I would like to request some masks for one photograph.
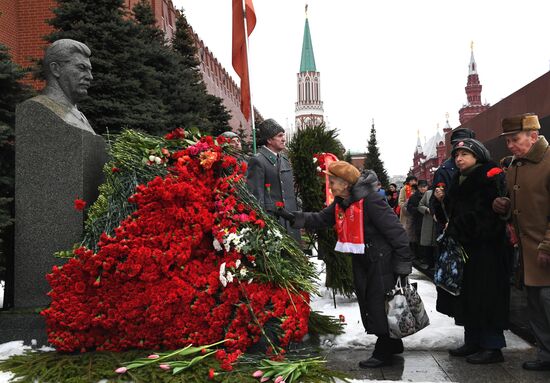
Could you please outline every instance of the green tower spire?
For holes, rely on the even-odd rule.
[[[310,32],[309,23],[306,14],[306,19],[305,24],[302,51],[300,68],[300,72],[316,72],[316,68],[314,54],[313,49]]]

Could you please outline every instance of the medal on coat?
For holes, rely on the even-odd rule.
[[[363,203],[363,199],[362,199],[351,204],[348,208],[344,210],[337,203],[335,207],[335,228],[337,233],[338,239],[335,250],[343,253],[364,254],[365,249],[364,236],[364,226]]]

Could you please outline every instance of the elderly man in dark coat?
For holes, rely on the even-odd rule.
[[[298,210],[294,187],[294,180],[293,173],[290,161],[283,152],[285,150],[286,139],[284,130],[274,119],[267,119],[258,126],[259,134],[258,144],[262,145],[257,154],[249,160],[248,164],[247,179],[247,185],[249,189],[256,198],[261,206],[268,212],[272,212],[276,210],[276,202],[283,203],[285,208],[291,211]],[[298,241],[300,241],[300,234],[299,230],[292,228],[287,221],[281,218],[280,223],[287,229],[288,233]]]
[[[511,214],[516,231],[519,233],[524,283],[526,287],[530,324],[536,338],[538,351],[536,360],[524,362],[523,368],[529,370],[543,370],[550,371],[550,151],[548,143],[544,136],[539,135],[540,124],[537,115],[528,113],[506,118],[502,122],[503,134],[508,148],[514,155],[506,176],[507,184],[510,198],[497,198],[492,206],[496,212]]]

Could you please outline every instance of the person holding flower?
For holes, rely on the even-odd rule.
[[[463,275],[460,295],[454,296],[439,288],[437,310],[455,318],[455,323],[464,327],[464,345],[448,351],[453,356],[466,357],[467,362],[475,364],[484,364],[500,362],[504,360],[501,349],[506,346],[503,330],[508,328],[508,320],[510,293],[509,278],[511,270],[511,253],[506,236],[505,223],[492,209],[493,200],[505,192],[504,178],[501,170],[496,163],[490,161],[490,154],[480,141],[466,137],[454,144],[452,152],[458,171],[453,175],[448,188],[436,188],[434,206],[437,219],[446,225],[445,233],[462,245],[467,255],[467,259],[463,269]]]
[[[262,145],[259,149],[257,154],[249,159],[247,173],[247,186],[258,202],[266,211],[271,213],[276,210],[275,204],[278,202],[283,203],[286,208],[290,210],[298,210],[298,204],[295,194],[294,179],[293,172],[290,161],[284,153],[286,146],[286,138],[284,129],[273,119],[267,119],[258,125],[258,143]],[[301,237],[299,230],[293,228],[285,221],[282,218],[279,222],[286,228],[288,233],[300,243]]]
[[[377,341],[371,357],[359,363],[360,368],[375,368],[392,363],[392,354],[403,353],[403,344],[401,339],[390,339],[385,307],[385,294],[394,287],[397,278],[411,274],[411,254],[407,235],[397,216],[381,194],[376,191],[378,179],[374,171],[366,170],[362,173],[350,163],[343,161],[336,161],[329,164],[327,171],[329,178],[329,186],[335,198],[331,204],[320,212],[290,212],[285,209],[279,209],[277,213],[291,222],[293,227],[315,229],[334,226],[338,239],[335,250],[344,253],[351,254],[354,285],[363,324],[366,332],[377,335]]]

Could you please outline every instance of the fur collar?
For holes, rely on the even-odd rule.
[[[478,166],[459,184],[460,171],[458,171],[454,174],[452,182],[451,181],[452,186],[449,191],[449,196],[451,200],[455,198],[460,198],[479,189],[483,189],[488,185],[494,182],[494,180],[487,177],[487,173],[491,168],[499,167],[496,163],[489,161]]]

